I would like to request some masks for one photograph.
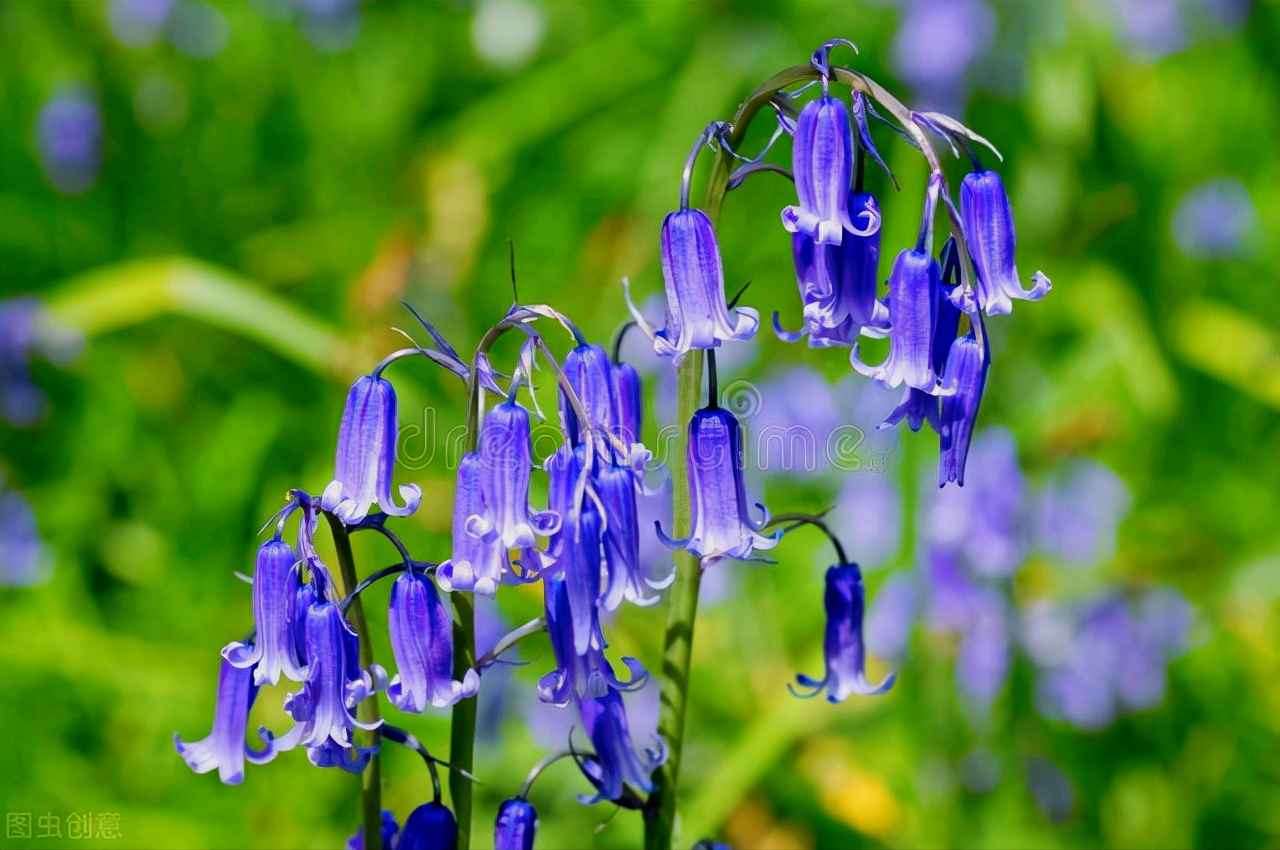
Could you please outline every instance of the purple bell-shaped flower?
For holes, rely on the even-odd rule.
[[[782,220],[788,231],[805,235],[819,245],[840,246],[845,231],[856,231],[847,202],[852,175],[854,145],[848,109],[840,99],[825,94],[803,107],[797,120],[793,148],[793,171],[799,204],[783,209]]]
[[[677,366],[689,350],[717,348],[725,340],[746,340],[754,336],[759,324],[758,312],[750,308],[729,308],[726,300],[723,269],[714,227],[706,214],[699,209],[683,208],[668,215],[664,221],[661,234],[663,271],[667,305],[665,328],[654,331],[628,298],[628,306],[640,327],[653,339],[655,352],[661,356],[672,357]]]
[[[672,548],[684,548],[700,557],[704,567],[723,558],[749,559],[755,549],[768,550],[777,544],[780,534],[766,535],[762,531],[769,514],[758,504],[764,516],[759,523],[751,519],[745,489],[741,440],[741,426],[732,413],[718,407],[708,407],[697,411],[690,423],[687,458],[692,514],[692,530],[689,537],[679,541],[671,539],[659,527],[658,532],[665,543]]]
[[[391,642],[398,672],[388,687],[387,696],[400,710],[412,713],[422,712],[427,706],[443,708],[476,694],[479,686],[479,674],[474,670],[468,670],[462,681],[454,681],[452,673],[453,646],[452,621],[449,610],[430,578],[422,573],[410,571],[399,576],[392,586],[388,618]]]
[[[578,703],[585,730],[592,743],[600,770],[599,781],[592,781],[598,790],[595,797],[582,799],[584,803],[591,804],[603,800],[616,800],[622,796],[627,785],[646,793],[653,790],[650,774],[666,760],[666,747],[660,738],[656,739],[656,749],[647,750],[644,759],[638,755],[632,742],[626,711],[620,693],[609,689],[603,696],[582,698]]]
[[[872,685],[867,680],[865,672],[865,653],[863,637],[864,589],[860,570],[856,564],[843,564],[829,568],[826,575],[826,587],[824,601],[827,619],[824,646],[826,672],[823,679],[815,680],[802,674],[797,676],[798,683],[812,690],[807,696],[813,696],[825,689],[830,702],[843,702],[850,694],[871,695],[884,693],[891,688],[896,678],[896,673],[891,673],[878,685]]]
[[[525,799],[518,797],[506,801],[501,805],[495,823],[494,850],[533,850],[536,832],[538,827],[538,817],[535,808]]]
[[[289,679],[300,682],[306,677],[305,661],[297,651],[294,623],[296,598],[300,587],[298,560],[291,546],[277,537],[262,543],[258,551],[253,580],[253,602],[255,637],[251,642],[233,642],[223,649],[223,657],[238,668],[255,667],[254,685],[277,684],[282,673]]]
[[[375,504],[388,515],[407,516],[415,511],[421,499],[420,487],[412,484],[399,486],[399,494],[406,504],[397,507],[391,499],[390,488],[395,461],[397,438],[397,402],[391,383],[375,374],[356,379],[349,392],[339,433],[335,463],[335,476],[321,496],[321,508],[335,514],[346,524],[358,524]]]
[[[270,740],[262,751],[250,749],[246,742],[246,728],[249,712],[258,690],[254,682],[254,667],[236,667],[224,658],[220,667],[213,728],[209,736],[196,742],[184,742],[174,733],[174,747],[194,772],[201,774],[217,769],[222,782],[231,786],[243,782],[244,762],[263,764],[273,759],[279,750]]]
[[[538,536],[554,533],[560,524],[560,518],[553,511],[535,512],[529,507],[529,487],[532,467],[530,421],[526,410],[509,399],[493,407],[485,417],[479,434],[480,489],[487,516],[475,514],[468,520],[467,531],[474,535],[481,535],[495,529],[505,549],[535,547]]]
[[[1031,289],[1023,290],[1015,264],[1016,236],[1011,206],[1001,178],[997,172],[981,169],[964,176],[961,186],[960,214],[978,277],[978,302],[988,315],[1012,313],[1012,299],[1038,301],[1051,289],[1051,282],[1042,272],[1036,271]]]
[[[482,462],[476,452],[463,455],[457,470],[452,532],[452,556],[438,566],[436,577],[441,589],[447,591],[471,591],[482,595],[493,596],[508,565],[508,555],[484,502],[482,491]]]

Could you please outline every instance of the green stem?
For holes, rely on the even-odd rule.
[[[449,787],[458,827],[457,850],[467,850],[470,844],[472,813],[472,782],[465,774],[472,774],[477,710],[477,699],[473,697],[458,701],[453,707],[450,738],[450,759]],[[468,593],[451,593],[454,611],[454,635],[453,674],[456,680],[461,680],[475,665],[474,619],[474,602]]]
[[[671,850],[675,826],[678,782],[688,699],[691,655],[702,567],[697,557],[683,551],[676,554],[676,579],[672,588],[665,636],[659,730],[668,747],[667,761],[654,774],[655,788],[644,811],[646,850]],[[738,109],[726,138],[728,146],[736,149],[743,141],[748,125],[777,91],[811,78],[815,72],[805,64],[780,72],[760,86]],[[683,430],[670,463],[673,486],[673,535],[680,539],[690,534],[691,510],[687,471],[688,434]],[[700,405],[703,362],[702,351],[691,351],[678,370],[678,415],[680,423],[688,423]],[[732,158],[723,148],[715,155],[703,208],[713,222],[717,221],[733,164]]]
[[[364,844],[366,850],[381,850],[381,807],[380,731],[376,730],[357,732],[357,742],[360,746],[373,747],[375,751],[361,777]],[[345,592],[349,594],[359,583],[347,528],[340,520],[326,513],[336,552]],[[361,667],[367,670],[373,665],[372,643],[361,599],[358,595],[352,597],[346,613],[359,639],[359,655]],[[377,696],[372,694],[357,707],[358,719],[364,722],[377,722],[380,717]]]

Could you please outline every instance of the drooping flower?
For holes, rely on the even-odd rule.
[[[945,369],[944,389],[951,393],[941,400],[940,454],[938,480],[940,487],[952,481],[963,487],[966,462],[971,438],[985,385],[989,363],[989,348],[976,340],[971,329],[968,335],[956,338],[952,344]]]
[[[865,672],[865,652],[863,636],[864,590],[860,568],[855,564],[844,564],[830,567],[827,572],[824,604],[827,618],[824,645],[826,673],[823,679],[817,680],[802,674],[796,676],[799,684],[812,690],[804,696],[813,696],[825,689],[828,701],[835,703],[842,702],[851,694],[874,695],[889,691],[896,678],[896,673],[889,673],[879,685],[873,685],[867,680]]]
[[[353,729],[376,729],[382,722],[368,723],[357,720],[353,712],[357,704],[373,691],[373,683],[368,674],[360,670],[357,656],[358,638],[344,619],[337,605],[321,597],[307,611],[305,632],[308,675],[301,690],[286,697],[284,708],[298,724],[297,742],[308,748],[320,747],[330,740],[342,748],[350,748],[350,734]]]
[[[961,312],[952,301],[952,296],[958,284],[960,260],[954,239],[949,239],[942,253],[942,274],[938,292],[936,315],[931,347],[931,364],[936,376],[943,377],[949,353],[958,333]],[[937,434],[942,429],[939,417],[939,398],[933,393],[908,386],[901,402],[879,427],[883,429],[894,425],[904,417],[911,431],[918,432],[926,420]]]
[[[1024,290],[1021,285],[1015,263],[1016,239],[1011,205],[999,174],[988,170],[979,170],[966,175],[961,184],[960,214],[977,274],[978,303],[988,315],[1012,313],[1012,299],[1037,301],[1051,289],[1051,281],[1040,271],[1035,272],[1032,289]]]
[[[799,332],[782,331],[775,313],[775,331],[783,341],[794,342],[807,333],[810,348],[853,345],[860,333],[879,338],[890,331],[889,310],[876,298],[880,239],[880,213],[874,197],[867,193],[850,192],[848,205],[860,229],[845,232],[840,246],[819,245],[801,232],[792,235],[793,261],[804,310],[804,325]]]
[[[390,492],[396,454],[397,430],[397,405],[395,391],[390,382],[376,375],[367,375],[356,380],[349,391],[338,438],[335,465],[335,476],[321,495],[321,507],[339,517],[344,523],[355,524],[364,519],[372,506],[376,505],[384,512],[393,516],[407,516],[415,511],[421,499],[421,490],[416,484],[400,485],[399,493],[405,504],[399,507],[393,502]]]
[[[452,533],[452,556],[438,566],[436,577],[441,589],[447,591],[462,590],[493,597],[508,565],[507,553],[484,502],[482,491],[482,461],[477,453],[472,452],[463,456],[457,468]]]
[[[495,824],[494,843],[494,850],[533,850],[538,823],[538,817],[535,808],[525,799],[517,797],[504,802],[499,809]]]
[[[586,425],[586,430],[597,437],[597,442],[605,446],[605,436],[616,431],[614,420],[616,407],[612,372],[608,355],[601,346],[584,344],[574,348],[565,356],[562,369],[574,393],[583,406],[590,420]],[[571,443],[575,445],[584,441],[583,427],[564,390],[560,387],[560,413],[564,432]]]
[[[592,743],[600,771],[599,781],[592,781],[598,791],[594,797],[582,799],[584,803],[591,804],[604,800],[616,800],[622,797],[626,785],[645,792],[653,791],[650,774],[666,760],[666,747],[660,738],[655,740],[656,749],[647,750],[644,759],[638,755],[632,742],[627,716],[621,696],[617,691],[611,689],[599,697],[583,697],[578,703],[585,730]]]
[[[759,324],[758,312],[746,307],[730,309],[727,305],[722,264],[714,227],[705,213],[697,209],[685,208],[669,214],[664,221],[661,234],[663,271],[667,304],[665,327],[654,332],[628,298],[628,306],[637,322],[653,339],[655,353],[672,358],[677,366],[689,350],[718,348],[725,340],[746,340],[754,336]]]
[[[381,838],[381,847],[385,850],[393,850],[393,842],[400,829],[392,811],[384,809],[382,813],[382,818],[380,830]],[[364,826],[360,825],[346,843],[346,850],[365,850],[364,833]]]
[[[804,106],[797,120],[793,148],[793,170],[799,204],[783,208],[782,222],[788,231],[809,236],[816,244],[840,246],[845,230],[856,231],[848,205],[852,173],[853,139],[848,110],[840,99],[826,94]]]
[[[246,742],[246,728],[249,712],[257,693],[252,667],[240,668],[223,659],[220,666],[213,727],[209,736],[197,742],[184,742],[175,732],[174,747],[194,772],[201,774],[217,769],[222,782],[231,786],[243,782],[244,762],[263,764],[273,759],[279,750],[269,741],[261,752],[250,748]]]
[[[740,423],[729,411],[716,407],[707,407],[696,412],[689,425],[687,459],[692,515],[692,530],[689,537],[679,541],[671,539],[659,528],[660,535],[671,548],[684,548],[700,557],[704,567],[723,558],[748,559],[755,549],[767,550],[776,546],[781,534],[765,535],[762,530],[768,519],[768,513],[758,504],[764,516],[760,523],[751,519],[745,490]]]
[[[631,469],[611,465],[600,469],[595,479],[595,487],[604,511],[605,529],[603,537],[605,568],[607,581],[600,603],[606,611],[615,611],[624,599],[638,606],[646,606],[656,603],[660,597],[650,591],[657,591],[669,586],[674,579],[674,570],[659,578],[650,578],[646,573],[640,555],[640,532],[636,494],[637,486],[634,473]]]
[[[396,841],[395,850],[457,850],[457,824],[453,813],[440,802],[432,801],[418,807],[407,817]]]
[[[468,520],[467,531],[473,534],[487,533],[490,522],[505,549],[534,547],[538,536],[552,534],[559,528],[561,519],[554,511],[534,512],[529,505],[529,488],[532,466],[529,412],[509,398],[493,407],[485,416],[479,435],[480,489],[487,516],[476,514]]]
[[[541,702],[564,706],[577,697],[598,697],[611,689],[630,691],[642,687],[649,676],[638,660],[628,657],[621,659],[632,677],[626,683],[617,678],[603,652],[604,644],[597,618],[592,628],[593,634],[585,652],[578,652],[574,644],[574,614],[566,582],[560,578],[546,578],[543,583],[546,626],[558,668],[543,676],[536,687]]]
[[[398,577],[391,589],[388,620],[391,642],[398,672],[388,687],[387,696],[402,711],[413,713],[422,712],[428,705],[442,709],[477,694],[480,675],[474,670],[468,670],[462,681],[454,681],[452,673],[453,646],[452,621],[448,608],[429,576],[411,570]]]
[[[37,120],[37,138],[42,163],[49,180],[59,192],[69,195],[78,195],[88,190],[95,182],[101,165],[103,128],[101,111],[96,99],[83,91],[70,91],[53,96],[42,108]]]
[[[614,407],[612,425],[616,439],[625,446],[629,446],[629,453],[622,463],[635,469],[639,475],[653,455],[642,444],[641,433],[643,418],[642,384],[638,371],[627,362],[613,364],[611,371]]]
[[[883,363],[875,368],[867,365],[860,359],[858,343],[854,343],[850,358],[855,371],[880,382],[890,389],[902,384],[937,395],[939,380],[932,367],[931,346],[936,317],[940,266],[930,255],[912,250],[904,250],[897,257],[890,276],[888,301],[891,323],[889,354]]]
[[[282,673],[291,680],[301,682],[306,678],[305,659],[298,654],[294,628],[295,606],[301,582],[298,559],[287,542],[274,538],[262,544],[258,551],[253,580],[253,608],[256,637],[250,642],[233,642],[222,649],[223,656],[237,668],[255,667],[254,685],[277,684]]]

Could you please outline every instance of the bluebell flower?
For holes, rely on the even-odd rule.
[[[280,750],[269,740],[263,750],[254,750],[246,744],[246,728],[249,712],[259,689],[253,682],[253,668],[237,668],[224,659],[220,664],[213,728],[209,736],[199,741],[189,743],[181,740],[178,734],[174,734],[174,747],[191,769],[200,774],[217,769],[222,782],[231,786],[243,782],[244,762],[262,764],[271,761]]]
[[[253,602],[255,637],[251,642],[234,642],[223,648],[222,655],[235,666],[242,668],[255,667],[255,685],[276,684],[282,673],[288,678],[300,682],[306,678],[305,659],[298,654],[295,633],[295,606],[301,583],[297,557],[288,542],[273,538],[259,546],[253,579]]]
[[[473,534],[485,534],[490,522],[505,549],[535,547],[539,535],[553,534],[559,527],[561,518],[553,511],[535,512],[529,507],[529,486],[532,468],[530,420],[527,410],[508,399],[493,407],[485,416],[479,435],[480,481],[482,498],[488,515],[475,514],[469,522],[468,531]]]
[[[903,384],[933,394],[939,394],[939,380],[932,366],[931,347],[936,319],[940,269],[937,261],[926,252],[915,250],[904,250],[897,256],[889,281],[888,303],[891,323],[889,354],[883,363],[875,368],[867,365],[860,359],[858,343],[854,344],[850,356],[851,364],[856,371],[879,382],[890,389]]]
[[[782,330],[776,312],[774,319],[775,331],[782,340],[794,342],[807,333],[810,347],[850,346],[862,334],[878,338],[890,332],[889,310],[877,297],[881,218],[875,199],[871,194],[850,192],[848,205],[860,229],[845,233],[839,246],[820,245],[804,234],[796,233],[792,236],[793,261],[804,310],[804,325],[799,333]]]
[[[0,475],[0,586],[14,587],[33,585],[42,579],[40,567],[44,558],[44,546],[39,536],[35,514],[28,500],[18,492],[3,490],[4,482]]]
[[[71,195],[78,195],[88,190],[95,182],[101,165],[103,128],[101,112],[96,99],[83,92],[71,91],[53,96],[42,108],[37,119],[37,138],[42,163],[49,180],[60,193]]]
[[[501,805],[495,823],[494,850],[533,850],[538,823],[538,817],[535,808],[525,799],[518,797],[506,801]]]
[[[664,221],[661,234],[661,251],[667,306],[664,329],[654,331],[628,298],[628,306],[639,325],[653,340],[655,353],[672,358],[678,367],[689,350],[718,348],[725,340],[746,340],[754,336],[759,324],[758,312],[750,308],[729,309],[726,299],[722,264],[714,227],[705,213],[697,209],[681,209],[668,215]]]
[[[1016,239],[1011,206],[999,173],[982,169],[964,176],[961,187],[960,214],[977,276],[977,294],[979,304],[988,315],[1012,313],[1012,299],[1037,301],[1051,289],[1051,282],[1042,272],[1036,271],[1031,289],[1023,290],[1015,264]]]
[[[614,408],[612,425],[616,439],[629,449],[628,455],[622,462],[641,474],[652,455],[642,443],[643,401],[641,378],[636,369],[628,363],[616,363],[611,368]]]
[[[377,505],[384,512],[393,516],[407,516],[415,511],[421,499],[421,489],[415,484],[401,485],[398,491],[405,504],[399,507],[391,500],[390,489],[396,456],[397,440],[397,402],[393,386],[380,376],[368,375],[356,380],[349,391],[338,437],[334,479],[325,489],[321,498],[321,507],[339,517],[344,523],[355,524],[364,519],[372,506]]]
[[[358,638],[344,619],[337,605],[321,597],[307,611],[305,631],[308,676],[301,690],[286,697],[284,708],[298,724],[290,744],[299,743],[308,748],[320,747],[330,740],[342,748],[350,747],[350,734],[353,729],[376,729],[382,722],[366,723],[358,720],[353,713],[356,705],[374,690],[369,674],[360,670],[357,656]]]
[[[679,541],[671,539],[659,528],[659,535],[671,548],[684,548],[701,558],[704,567],[724,558],[748,559],[756,549],[767,550],[777,545],[781,532],[771,536],[762,532],[769,518],[767,511],[759,504],[763,517],[758,523],[750,517],[744,482],[741,426],[732,413],[717,407],[707,407],[696,412],[689,424],[687,458],[693,528],[689,537]]]
[[[433,801],[418,807],[407,817],[396,841],[395,850],[456,850],[457,842],[457,824],[453,813],[441,803]]]
[[[945,369],[944,389],[951,393],[941,400],[940,455],[938,481],[940,487],[952,481],[963,487],[969,446],[985,385],[989,363],[989,348],[976,340],[971,330],[968,335],[956,338],[952,344]]]
[[[562,369],[573,391],[583,406],[590,420],[586,425],[586,430],[597,437],[597,442],[605,446],[605,436],[616,432],[614,421],[616,405],[614,394],[613,377],[608,355],[600,345],[581,344],[572,349],[564,358]],[[564,433],[574,446],[584,441],[583,426],[572,406],[568,403],[565,391],[561,386],[559,407]]]
[[[402,711],[413,713],[421,712],[428,706],[443,708],[476,694],[479,686],[479,674],[474,670],[468,670],[462,681],[454,681],[452,673],[453,644],[452,621],[449,610],[430,578],[422,573],[410,571],[399,576],[393,584],[390,596],[388,620],[391,642],[398,672],[388,687],[387,696]]]
[[[864,633],[868,650],[879,657],[898,660],[905,658],[909,647],[911,633],[916,622],[919,605],[919,594],[918,583],[914,575],[904,572],[896,572],[881,584],[865,619]]]
[[[544,578],[544,599],[546,626],[558,668],[540,678],[536,692],[541,702],[563,706],[578,697],[597,697],[612,689],[630,691],[642,687],[649,675],[638,660],[628,657],[622,659],[630,674],[630,680],[625,682],[617,678],[603,652],[605,646],[597,618],[592,627],[592,635],[586,650],[579,652],[574,643],[574,614],[569,592],[564,578]]]
[[[382,813],[382,820],[380,829],[381,839],[381,847],[385,850],[393,850],[393,842],[400,829],[392,811],[384,809]],[[348,840],[345,846],[347,850],[365,850],[364,835],[364,828],[362,824]]]
[[[560,527],[549,540],[548,557],[552,562],[551,570],[545,575],[564,579],[570,602],[574,653],[586,654],[598,626],[598,604],[601,594],[601,544],[602,522],[594,501],[586,496],[584,475],[585,449],[581,446],[575,448],[566,443],[547,459],[545,466],[549,476],[548,499],[551,509],[563,517]]]
[[[825,94],[804,106],[797,120],[793,148],[793,171],[799,204],[783,209],[782,220],[788,231],[808,236],[818,245],[840,246],[845,230],[856,231],[848,205],[853,163],[853,138],[848,110],[839,98]]]
[[[954,239],[949,239],[942,253],[942,271],[937,300],[937,308],[930,352],[932,367],[936,376],[943,377],[949,354],[958,332],[961,312],[952,299],[958,283],[960,260]],[[900,404],[878,427],[889,428],[905,417],[910,431],[918,432],[926,420],[937,434],[942,430],[939,415],[939,398],[931,392],[908,386]]]
[[[669,570],[665,576],[651,579],[647,574],[640,553],[640,532],[635,473],[629,468],[610,465],[598,470],[594,483],[604,513],[605,527],[603,538],[605,566],[607,581],[600,604],[606,611],[615,611],[624,599],[638,606],[647,606],[657,602],[661,596],[651,591],[658,591],[670,585],[674,578],[674,570]]]
[[[462,590],[493,597],[508,565],[508,555],[484,502],[482,491],[482,463],[478,454],[474,452],[462,456],[457,469],[452,531],[452,555],[438,566],[436,577],[441,589],[447,591]]]
[[[865,672],[865,651],[863,638],[864,590],[860,568],[855,564],[844,564],[830,567],[826,574],[826,587],[824,599],[827,620],[824,641],[824,651],[826,671],[823,679],[817,680],[802,674],[797,676],[797,683],[812,690],[804,696],[812,696],[826,689],[828,701],[835,703],[842,702],[851,694],[874,695],[888,691],[894,684],[896,673],[891,673],[878,685],[873,685],[867,680]]]
[[[582,799],[584,803],[591,804],[604,800],[616,800],[623,796],[626,786],[645,792],[653,791],[650,774],[666,760],[666,746],[659,737],[655,742],[656,749],[647,750],[644,759],[638,755],[632,741],[625,709],[621,696],[617,691],[611,689],[599,697],[583,697],[578,704],[586,733],[591,740],[600,771],[598,782],[592,781],[598,791],[594,797]]]

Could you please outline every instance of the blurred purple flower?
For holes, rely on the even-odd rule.
[[[962,557],[964,568],[977,577],[998,578],[1013,575],[1024,563],[1029,543],[1029,508],[1025,483],[1018,463],[1016,443],[1011,433],[1001,428],[991,428],[977,436],[971,445],[968,477],[964,487],[934,490],[925,509],[925,527],[930,544],[949,548]]]
[[[915,625],[919,606],[919,591],[916,576],[905,572],[896,572],[883,582],[874,596],[866,617],[865,634],[867,648],[870,653],[888,659],[900,661],[906,656],[910,641],[910,635]]]
[[[970,608],[957,652],[955,671],[957,686],[976,709],[986,712],[1004,685],[1010,672],[1012,651],[1009,632],[1010,616],[1005,598],[992,588],[982,588],[975,596]]]
[[[1184,253],[1195,258],[1221,258],[1246,257],[1253,253],[1258,220],[1258,216],[1246,187],[1235,178],[1218,178],[1204,183],[1187,192],[1176,208],[1172,224],[1175,241]]]
[[[112,0],[108,7],[107,14],[109,28],[117,41],[126,46],[140,48],[149,46],[159,38],[176,4],[176,0]]]
[[[765,474],[800,477],[823,473],[832,468],[827,456],[827,440],[844,421],[835,403],[833,388],[821,374],[810,366],[799,366],[767,378],[757,387],[731,384],[725,388],[723,403],[740,414],[744,423],[745,436],[754,452],[747,452]]]
[[[1036,702],[1041,713],[1087,730],[1103,729],[1121,712],[1146,710],[1160,704],[1166,687],[1168,661],[1184,649],[1191,611],[1179,593],[1163,588],[1148,592],[1133,607],[1116,593],[1075,611],[1075,621],[1067,648],[1060,647],[1056,658],[1041,656],[1041,676],[1037,683]]]
[[[1154,61],[1185,49],[1188,43],[1187,27],[1178,0],[1111,0],[1110,6],[1118,24],[1119,34],[1126,44],[1142,61]]]
[[[983,0],[912,0],[907,5],[891,47],[894,71],[914,89],[923,109],[933,109],[958,115],[968,92],[966,77],[969,68],[990,46],[996,31],[996,16]]]
[[[897,553],[901,543],[902,525],[902,509],[900,493],[893,481],[884,475],[872,474],[848,475],[831,515],[834,526],[840,529],[842,539],[849,552],[868,570],[875,569]]]
[[[38,533],[34,511],[29,501],[17,491],[5,491],[3,477],[0,477],[0,586],[29,586],[42,580],[40,567],[44,556],[44,547]]]
[[[50,181],[59,192],[70,195],[78,195],[88,190],[95,182],[101,165],[103,130],[101,113],[96,99],[81,91],[69,91],[51,97],[41,109],[37,121],[37,139],[43,166]]]
[[[32,296],[21,296],[0,302],[0,417],[16,426],[31,425],[44,410],[45,398],[43,392],[32,382],[28,361],[35,344],[36,330],[35,325],[42,309],[40,302]]]
[[[1037,548],[1069,566],[1084,567],[1106,562],[1113,556],[1116,544],[1117,526],[1128,512],[1131,502],[1129,491],[1122,479],[1105,466],[1093,461],[1081,460],[1073,463],[1059,473],[1041,492],[1036,511],[1036,538]]]

